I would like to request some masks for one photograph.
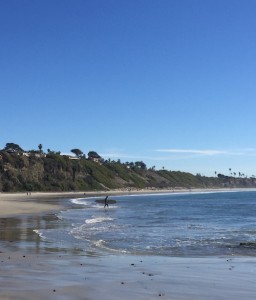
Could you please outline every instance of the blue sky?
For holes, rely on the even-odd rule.
[[[29,1],[25,0],[0,0],[0,88],[1,112],[0,149],[8,142],[16,143],[26,150],[36,149],[40,142],[44,148],[67,153],[75,147],[87,153],[92,149],[107,159],[119,159],[123,162],[143,160],[149,167],[186,171],[211,176],[215,171],[229,175],[229,167],[235,172],[242,172],[249,176],[256,175],[256,148],[255,129],[256,107],[256,1],[252,0],[78,0],[71,1],[61,0]]]

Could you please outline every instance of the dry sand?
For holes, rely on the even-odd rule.
[[[0,217],[13,215],[28,214],[40,213],[58,210],[61,208],[61,203],[58,202],[57,199],[63,199],[75,197],[81,197],[85,193],[32,193],[28,195],[25,193],[0,193]]]
[[[100,257],[85,256],[80,253],[68,254],[48,252],[38,249],[27,251],[19,247],[13,248],[8,245],[8,241],[0,241],[0,299],[79,299],[96,300],[100,299],[109,300],[121,299],[125,300],[136,299],[140,300],[163,299],[183,300],[228,299],[236,300],[245,299],[255,299],[256,289],[256,257],[213,257],[193,258],[145,256],[141,257],[126,255],[111,255]],[[62,208],[63,199],[85,197],[84,193],[34,193],[28,196],[24,194],[0,194],[0,219],[15,214],[17,218],[24,214],[34,214],[58,210]],[[88,196],[96,194],[92,192],[85,195]],[[126,193],[123,191],[116,191],[116,193]],[[106,193],[96,193],[100,195]]]

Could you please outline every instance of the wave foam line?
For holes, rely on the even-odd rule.
[[[43,235],[39,230],[34,229],[33,232],[34,232],[39,235],[39,236],[42,240],[46,240],[46,239]]]
[[[85,220],[85,223],[88,224],[92,224],[99,223],[107,221],[112,221],[113,219],[114,218],[106,217],[101,217],[97,218],[94,218]]]

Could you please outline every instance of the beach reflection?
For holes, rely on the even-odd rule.
[[[43,228],[46,229],[53,228],[53,220],[58,219],[53,213],[48,215],[38,215],[15,217],[0,218],[0,242],[1,248],[9,249],[13,251],[17,251],[21,249],[25,250],[29,250],[33,252],[39,253],[46,250],[47,248],[44,242],[40,238],[40,237],[34,230]]]

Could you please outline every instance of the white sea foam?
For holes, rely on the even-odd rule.
[[[43,233],[38,230],[37,231],[36,229],[32,231],[34,232],[39,235],[39,236],[42,240],[46,240],[46,239],[43,235]]]
[[[93,244],[95,247],[103,249],[111,252],[120,253],[128,253],[128,251],[120,249],[115,249],[111,248],[106,245],[106,241],[105,241],[101,239],[102,240],[94,241]]]
[[[92,208],[103,208],[104,206],[102,204],[94,202],[93,200],[98,199],[100,198],[98,197],[92,197],[88,198],[82,198],[70,199],[71,203],[73,204],[86,206],[90,206]],[[109,205],[109,208],[115,208],[118,206],[114,205]]]
[[[94,245],[98,247],[102,247],[104,244],[104,240],[99,240],[95,242],[94,241]]]
[[[87,201],[91,202],[92,200],[103,199],[104,199],[103,197],[95,196],[91,197],[77,198],[71,199],[69,200],[73,203],[79,202],[78,203],[81,201]]]
[[[85,205],[86,206],[90,204],[90,202],[84,198],[80,198],[76,199],[70,199],[70,201],[74,204],[81,205]]]
[[[92,224],[99,223],[107,221],[112,221],[113,219],[114,218],[106,217],[97,217],[99,218],[94,218],[85,220],[85,223],[88,224]]]

